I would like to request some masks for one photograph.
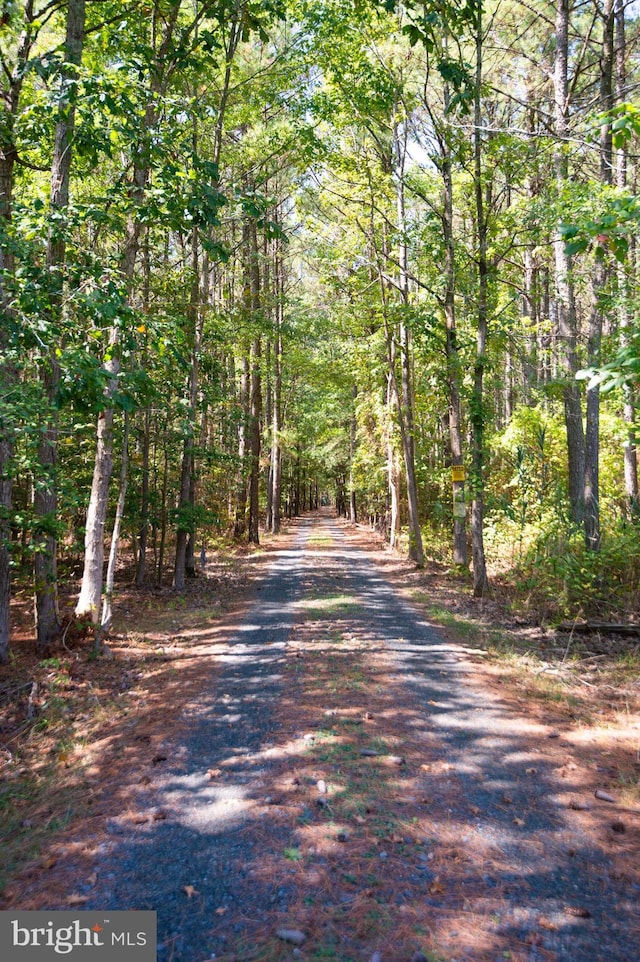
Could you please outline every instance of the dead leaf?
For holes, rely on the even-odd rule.
[[[57,862],[57,858],[53,856],[49,856],[42,859],[41,863],[41,867],[47,870],[52,868]]]
[[[186,894],[188,898],[191,898],[192,896],[199,895],[199,893],[194,886],[190,885],[185,885],[182,889],[185,894]]]
[[[537,774],[538,771],[536,767],[526,768],[526,774],[529,775]]]
[[[470,808],[471,813],[476,816],[480,815],[481,809],[474,805],[473,804]]]
[[[78,894],[74,893],[67,897],[66,901],[68,905],[78,905],[86,903],[88,900],[88,896]]]
[[[227,907],[220,907],[215,910],[215,914],[219,916],[220,916],[224,915],[227,911]]]
[[[521,827],[525,826],[525,822],[522,818],[516,817],[513,820],[513,822],[516,826]]]
[[[428,892],[432,895],[441,895],[445,893],[445,887],[437,876],[432,883],[428,888]]]
[[[502,802],[505,804],[513,804],[513,799],[509,796],[505,794],[502,798]]]
[[[220,777],[222,774],[222,770],[219,768],[212,768],[208,770],[207,774],[210,779],[214,779]]]

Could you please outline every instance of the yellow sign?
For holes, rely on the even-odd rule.
[[[465,470],[464,466],[460,465],[454,465],[451,467],[452,481],[455,482],[461,482],[465,480]]]

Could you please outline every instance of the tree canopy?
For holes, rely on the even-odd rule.
[[[0,25],[0,623],[0,660],[8,659],[10,584],[34,584],[38,651],[45,652],[62,632],[57,589],[76,568],[84,573],[75,615],[107,632],[119,544],[134,558],[136,580],[184,586],[200,555],[225,535],[257,544],[263,530],[278,532],[282,518],[329,502],[353,520],[369,522],[422,566],[430,557],[472,572],[473,593],[484,598],[507,572],[559,617],[588,608],[629,613],[636,604],[640,573],[635,397],[640,370],[638,330],[638,16],[633,1],[473,0],[427,3],[363,0],[16,0],[3,4]]]

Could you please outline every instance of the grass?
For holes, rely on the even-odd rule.
[[[316,619],[323,618],[327,618],[339,614],[346,614],[361,610],[361,602],[355,597],[341,593],[333,595],[325,595],[318,597],[312,598],[300,603],[300,606],[305,613],[307,617]]]

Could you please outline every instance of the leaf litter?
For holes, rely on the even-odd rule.
[[[424,701],[403,682],[389,654],[372,649],[372,635],[355,624],[352,612],[313,612],[308,622],[302,613],[289,642],[287,678],[277,708],[280,731],[293,733],[285,752],[274,744],[262,796],[278,798],[269,815],[240,833],[249,844],[239,859],[244,872],[235,905],[217,906],[220,959],[289,959],[281,931],[301,932],[307,945],[333,951],[335,959],[366,958],[378,951],[385,962],[408,959],[417,953],[438,953],[439,959],[472,956],[475,962],[508,953],[516,960],[524,946],[537,946],[551,959],[569,918],[593,925],[590,907],[568,900],[558,913],[513,908],[514,866],[485,795],[469,804],[453,766],[438,755],[437,739],[425,721]],[[72,825],[116,816],[135,802],[138,787],[154,786],[155,770],[174,760],[175,732],[169,740],[157,713],[176,715],[192,700],[197,711],[203,664],[209,658],[208,679],[215,679],[215,636],[197,642],[197,619],[188,619],[192,633],[180,632],[180,640],[151,647],[152,656],[132,685],[125,673],[138,656],[135,644],[115,644],[115,660],[105,664],[114,682],[92,687],[99,704],[115,699],[116,679],[126,678],[134,692],[133,709],[102,721],[103,731],[94,730],[82,769],[82,787],[91,786],[93,812],[80,808]],[[574,809],[570,799],[595,794],[592,779],[602,759],[595,747],[591,768],[582,755],[572,771],[568,766],[583,743],[570,741],[571,719],[559,715],[553,720],[563,737],[544,746],[544,763],[555,762],[571,796],[558,792],[559,810],[566,808],[611,863],[611,877],[631,889],[639,883],[632,855],[638,851],[637,831],[623,834],[601,819],[599,810]],[[85,904],[89,896],[74,890],[65,866],[100,864],[101,832],[74,848],[72,831],[59,833],[48,842],[51,862],[44,883],[33,866],[10,882],[6,904],[41,907],[65,890]],[[531,701],[517,702],[518,688],[502,689],[504,683],[478,664],[473,669],[517,711],[531,710]],[[278,895],[267,915],[257,916],[250,888],[261,879]],[[518,797],[518,812],[508,816],[515,830],[526,830],[528,813],[520,805],[530,803],[534,817],[541,799],[531,790]],[[324,544],[313,561],[335,579],[323,523],[317,525]],[[390,580],[407,570],[399,560],[381,553],[376,562]],[[338,526],[342,534],[365,549],[372,545],[366,531]],[[496,805],[513,808],[513,799],[498,790]],[[187,901],[199,893],[193,883],[182,887]],[[77,748],[70,755],[78,792]],[[220,780],[221,767],[206,771],[208,779]],[[196,649],[194,673],[183,670]],[[327,796],[317,794],[320,781],[331,787]],[[442,710],[441,699],[433,698],[430,712]],[[367,720],[366,730],[347,723]],[[95,762],[97,752],[105,759],[104,769]],[[138,646],[149,657],[148,640]],[[294,860],[283,854],[288,849],[297,851]],[[395,756],[402,764],[384,762]]]

